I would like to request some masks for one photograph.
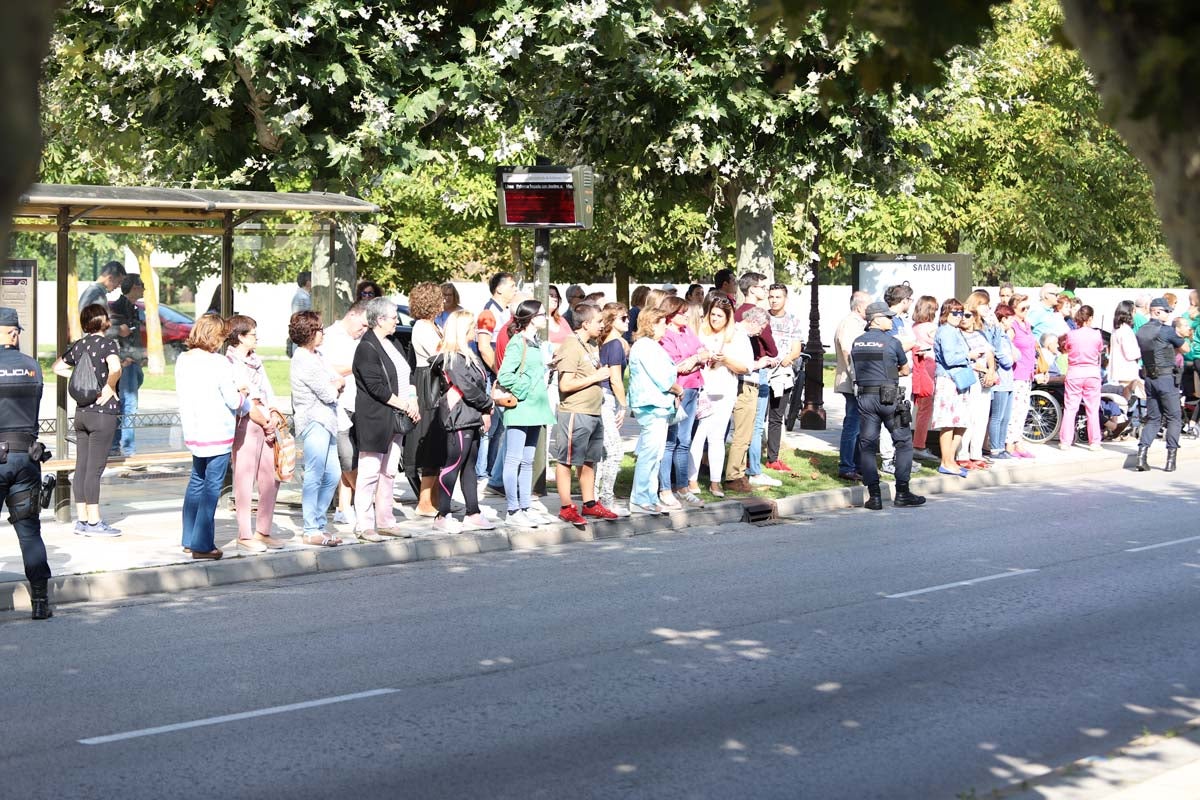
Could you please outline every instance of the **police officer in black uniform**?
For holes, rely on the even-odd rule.
[[[1174,331],[1168,320],[1171,309],[1167,299],[1159,297],[1150,303],[1150,319],[1136,333],[1146,377],[1145,384],[1147,411],[1140,438],[1135,469],[1139,471],[1149,471],[1148,451],[1157,436],[1162,419],[1166,419],[1165,437],[1167,450],[1166,471],[1175,471],[1180,432],[1182,425],[1180,380],[1181,374],[1176,365],[1176,354],[1184,352],[1188,343]]]
[[[41,463],[50,457],[37,438],[39,405],[43,389],[42,373],[38,362],[17,350],[20,328],[18,314],[14,308],[0,307],[0,497],[4,498],[10,513],[9,520],[16,531],[21,548],[26,576],[31,585],[32,619],[46,619],[52,616],[48,598],[48,581],[51,576],[40,528]]]
[[[874,302],[866,308],[867,331],[854,341],[850,354],[860,413],[860,429],[858,441],[858,468],[869,495],[864,507],[874,510],[882,509],[879,472],[876,462],[881,427],[886,427],[895,444],[895,469],[896,487],[894,506],[909,507],[922,505],[926,498],[911,493],[909,486],[912,463],[911,407],[899,388],[898,377],[910,374],[911,368],[900,340],[892,335],[894,311],[884,302]]]

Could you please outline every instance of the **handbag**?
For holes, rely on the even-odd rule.
[[[275,473],[278,480],[284,482],[291,480],[295,475],[296,455],[295,439],[288,426],[286,418],[277,410],[272,410],[270,418],[275,424],[274,441],[273,445]]]
[[[494,404],[503,408],[512,408],[518,405],[519,400],[514,394],[502,386],[498,382],[493,386],[492,393],[492,399]],[[525,342],[517,372],[522,374],[525,363],[526,356],[528,351],[528,343]]]
[[[416,429],[416,421],[407,413],[399,409],[389,406],[392,418],[392,425],[393,435],[406,435]],[[393,395],[398,395],[398,390],[391,385],[391,380],[384,361],[382,350],[377,350],[377,354],[379,358],[389,385],[389,389]]]
[[[912,374],[912,393],[914,397],[921,398],[934,396],[934,380],[927,366],[930,360],[926,355],[914,354],[914,368]]]
[[[969,390],[978,380],[974,369],[970,367],[959,367],[952,370],[951,375],[957,390],[960,394]]]
[[[705,419],[713,413],[713,404],[706,392],[701,391],[697,399],[696,419]]]

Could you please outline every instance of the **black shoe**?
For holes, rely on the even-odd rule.
[[[31,600],[32,612],[31,617],[35,620],[44,620],[53,616],[53,612],[50,606],[48,598],[48,589],[46,584],[42,583],[41,585],[31,586]]]
[[[841,480],[856,482],[861,482],[862,476],[856,471],[848,473],[839,472],[837,477]]]
[[[1177,465],[1177,450],[1168,450],[1166,462],[1164,469],[1167,472],[1172,472],[1176,471]]]
[[[871,510],[882,510],[883,507],[881,495],[881,490],[878,484],[867,487],[869,495],[868,498],[864,504],[864,508]]]
[[[1148,464],[1148,446],[1139,446],[1137,453],[1137,461],[1135,466],[1135,470],[1141,472],[1149,471],[1150,468]]]
[[[926,502],[926,497],[911,493],[907,484],[897,484],[893,505],[897,507],[914,507],[922,505]]]

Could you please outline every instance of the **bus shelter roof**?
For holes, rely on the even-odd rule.
[[[228,221],[230,212],[236,212],[244,217],[283,212],[370,214],[380,210],[377,206],[360,199],[338,194],[315,192],[304,193],[84,185],[35,184],[20,196],[13,218],[59,218],[63,211],[71,224],[83,220],[203,223],[209,221]]]

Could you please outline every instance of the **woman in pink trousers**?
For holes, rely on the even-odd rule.
[[[1061,337],[1060,346],[1066,351],[1068,362],[1065,383],[1063,418],[1060,433],[1060,449],[1069,449],[1074,441],[1078,408],[1081,400],[1086,410],[1088,443],[1091,450],[1100,450],[1101,433],[1098,413],[1101,389],[1101,357],[1104,347],[1101,332],[1093,326],[1094,312],[1091,306],[1083,305],[1074,317],[1077,327]]]

